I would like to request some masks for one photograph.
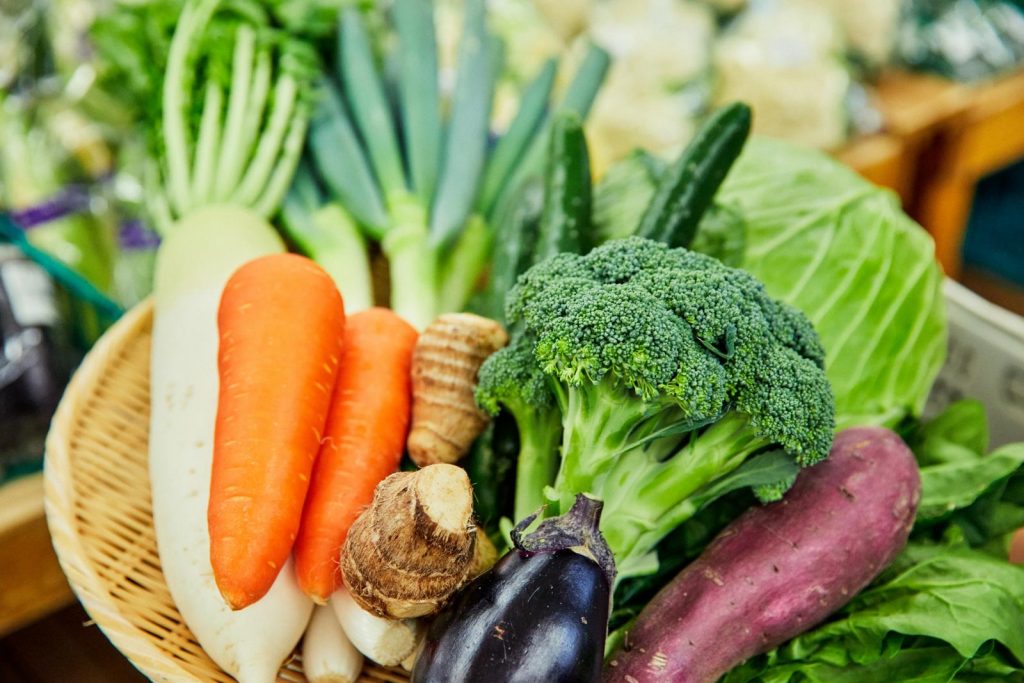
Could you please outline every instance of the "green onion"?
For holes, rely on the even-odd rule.
[[[438,79],[437,50],[431,3],[427,0],[396,0],[393,11],[399,42],[399,92],[405,148],[412,188],[421,203],[429,206],[435,192],[441,149],[442,129]]]
[[[311,122],[309,145],[319,173],[330,191],[368,231],[376,239],[380,239],[385,232],[389,222],[378,188],[347,114],[340,96],[330,83],[324,82],[320,87],[318,105]]]
[[[343,16],[339,38],[339,74],[345,89],[350,95],[348,99],[356,125],[367,148],[369,158],[385,198],[406,191],[405,179],[392,118],[385,93],[375,63],[366,29],[358,10],[347,6],[343,11]]]
[[[524,92],[516,115],[508,129],[500,139],[488,163],[477,209],[486,214],[489,212],[499,192],[537,130],[547,111],[549,99],[557,71],[557,61],[553,58],[546,61],[538,74],[528,86]]]
[[[436,200],[432,208],[430,227],[433,244],[448,244],[462,228],[472,208],[484,166],[488,141],[489,123],[496,67],[501,61],[502,46],[498,40],[487,34],[484,19],[484,0],[471,0],[466,9],[466,24],[460,45],[458,75],[454,94],[441,176]]]

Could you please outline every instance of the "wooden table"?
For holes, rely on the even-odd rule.
[[[1012,75],[970,88],[963,112],[945,128],[941,143],[923,166],[918,194],[911,208],[913,214],[935,238],[937,255],[947,275],[958,279],[962,271],[961,250],[976,186],[983,177],[1024,157],[1024,70]]]
[[[926,74],[897,71],[884,72],[870,88],[872,102],[884,116],[884,133],[853,141],[834,155],[873,182],[892,189],[900,195],[906,210],[932,234],[936,245],[936,255],[947,275],[955,279],[961,276],[961,250],[976,185],[980,179],[1004,166],[1024,157],[1024,69],[1013,74],[979,84],[963,84]]]
[[[963,116],[969,101],[967,88],[945,79],[924,74],[894,70],[883,72],[868,89],[871,103],[884,116],[883,132],[854,139],[832,154],[875,184],[892,189],[899,195],[905,208],[912,208],[919,188],[920,165],[941,138],[946,128]]]
[[[905,141],[894,135],[882,133],[855,139],[832,155],[855,170],[866,179],[877,185],[891,189],[899,196],[905,207],[912,201],[916,169],[916,156],[909,151]]]
[[[19,478],[0,486],[0,637],[5,635],[72,602],[74,598],[54,553],[44,515],[42,473]]]

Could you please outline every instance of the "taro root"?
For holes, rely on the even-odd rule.
[[[464,470],[454,465],[435,464],[414,472],[398,472],[383,480],[376,489],[372,505],[352,525],[342,551],[341,563],[344,582],[354,600],[366,610],[378,616],[399,619],[418,617],[436,613],[451,595],[469,579],[476,556],[477,532],[472,520],[472,487]]]

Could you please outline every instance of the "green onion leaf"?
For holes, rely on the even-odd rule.
[[[590,44],[583,62],[577,71],[564,97],[556,108],[556,113],[569,112],[576,113],[582,121],[586,118],[610,64],[610,58],[607,52],[595,44]],[[547,142],[550,138],[552,122],[549,116],[534,136],[527,149],[503,186],[496,201],[489,207],[488,218],[503,212],[503,205],[513,200],[520,186],[527,180],[543,173]]]
[[[441,148],[442,128],[438,78],[437,49],[431,2],[427,0],[396,0],[394,7],[394,20],[399,40],[399,95],[401,106],[401,121],[412,189],[425,207],[431,203],[436,186]]]
[[[489,159],[478,204],[478,208],[485,213],[489,212],[497,196],[512,170],[520,159],[524,150],[537,130],[547,111],[549,99],[557,71],[557,61],[552,58],[547,60],[538,74],[525,89],[516,115],[508,129],[498,142],[493,153]]]
[[[318,105],[312,118],[308,143],[316,168],[331,194],[340,201],[373,238],[380,239],[386,230],[388,220],[380,193],[339,94],[330,82],[324,81],[319,90]]]
[[[391,113],[380,76],[377,70],[368,35],[358,10],[351,6],[344,8],[339,40],[339,75],[361,137],[365,144],[378,181],[386,197],[406,191],[404,173]]]
[[[488,145],[489,123],[497,65],[501,63],[503,47],[500,41],[486,33],[484,0],[474,0],[467,6],[465,27],[460,45],[458,73],[447,134],[443,169],[435,202],[432,208],[430,227],[432,244],[444,244],[453,239],[462,228],[472,208],[483,170]]]

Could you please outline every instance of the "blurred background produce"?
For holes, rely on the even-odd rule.
[[[754,108],[753,132],[828,151],[869,179],[896,192],[905,210],[932,234],[945,273],[988,301],[952,282],[945,285],[951,330],[949,355],[928,405],[930,416],[965,395],[987,403],[993,446],[1024,438],[1024,322],[1024,254],[1024,10],[1010,0],[490,0],[488,29],[505,43],[503,66],[495,79],[489,131],[496,138],[513,125],[522,93],[553,56],[559,60],[549,101],[561,102],[593,41],[610,53],[611,65],[585,122],[594,179],[608,184],[653,167],[658,160],[634,155],[638,147],[666,160],[676,157],[711,113],[739,98]],[[157,230],[146,208],[148,124],[159,101],[158,82],[180,0],[8,0],[0,3],[0,428],[0,478],[20,487],[0,487],[0,508],[18,512],[0,524],[0,556],[15,547],[39,567],[54,565],[41,517],[37,479],[47,425],[66,381],[82,355],[121,312],[150,295]],[[280,0],[268,4],[280,25],[303,33],[331,57],[337,7],[358,6],[375,54],[386,54],[397,42],[383,19],[388,0]],[[293,187],[282,213],[290,241],[306,252],[331,229],[365,249],[364,241],[328,186],[304,165],[308,185]],[[71,600],[58,569],[22,572],[45,588],[29,586],[24,594],[3,587],[10,602],[0,601],[0,636]],[[440,98],[449,105],[456,96],[464,1],[437,0]],[[713,220],[735,221],[734,206],[714,206]],[[0,642],[0,660],[18,661],[20,648]],[[725,248],[741,264],[744,245]]]

